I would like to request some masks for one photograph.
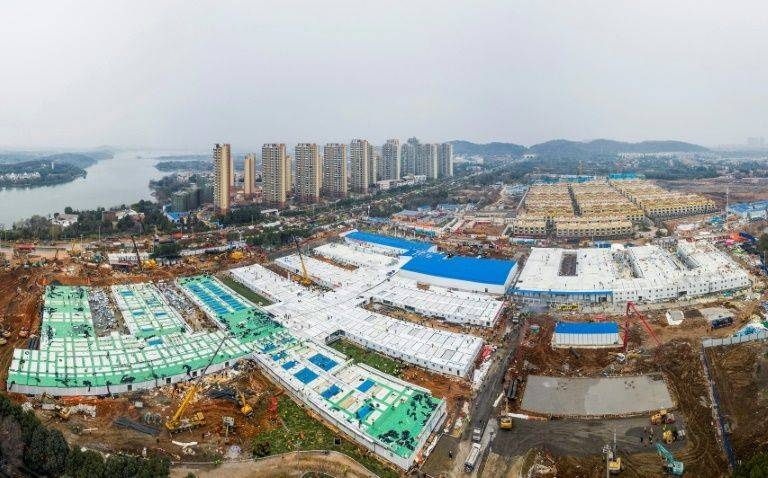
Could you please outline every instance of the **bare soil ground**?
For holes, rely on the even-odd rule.
[[[687,439],[684,447],[673,454],[685,463],[687,476],[716,477],[724,477],[729,475],[727,464],[722,448],[717,440],[710,410],[706,381],[699,354],[699,345],[695,342],[676,340],[665,344],[657,349],[652,357],[642,359],[648,367],[657,367],[664,374],[679,411],[686,419],[686,427]],[[557,458],[558,476],[591,477],[597,478],[605,475],[604,463],[599,455],[585,458],[573,456]],[[623,454],[620,447],[619,451],[626,468],[621,476],[634,477],[663,476],[662,461],[656,453]]]
[[[719,395],[721,410],[731,429],[730,437],[732,446],[737,459],[748,459],[755,454],[768,448],[768,422],[762,418],[768,413],[768,395],[766,391],[768,384],[768,345],[762,342],[751,342],[727,347],[715,347],[707,349],[713,376]]]
[[[540,333],[527,332],[507,374],[507,381],[531,373],[561,376],[596,376],[606,373],[611,376],[644,373],[660,373],[664,376],[676,405],[675,411],[684,418],[687,439],[682,445],[674,443],[674,455],[685,462],[688,476],[728,476],[727,463],[712,422],[706,381],[699,353],[699,338],[707,328],[692,320],[686,332],[667,332],[666,328],[654,325],[655,332],[666,340],[671,339],[659,347],[650,347],[648,334],[638,326],[631,327],[629,352],[625,363],[618,363],[615,355],[622,349],[605,349],[599,350],[579,349],[573,352],[568,349],[553,349],[550,344],[555,321],[550,318],[538,318],[533,321],[541,326]],[[595,426],[632,426],[626,434],[633,436],[638,426],[635,419],[620,419],[617,425],[601,421],[563,421],[562,427],[555,422],[548,422],[544,425],[537,422],[525,422],[522,428],[530,428],[532,434],[538,428],[550,435],[552,444],[543,446],[547,451],[561,450],[553,454],[557,476],[580,477],[601,477],[605,475],[604,462],[600,455],[601,442],[579,453],[568,452],[585,441],[576,438],[581,435],[590,436],[595,432],[599,434],[606,430],[595,430]],[[627,468],[621,476],[634,477],[663,476],[662,461],[654,451],[638,452],[635,446],[623,449],[620,441],[619,451]],[[693,336],[697,338],[670,338],[674,335]],[[524,382],[518,392],[524,393]],[[556,438],[559,433],[564,433],[561,439]]]

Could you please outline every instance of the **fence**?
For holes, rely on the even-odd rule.
[[[761,331],[749,334],[727,337],[718,339],[711,338],[705,339],[702,342],[703,347],[705,348],[738,344],[758,340],[763,340],[768,339],[768,331]]]
[[[721,412],[719,395],[715,384],[711,377],[709,360],[706,353],[706,348],[702,347],[701,352],[702,360],[705,373],[707,380],[712,402],[712,410],[717,419],[719,431],[722,438],[724,448],[731,470],[735,469],[736,463],[735,456],[731,445],[729,436],[726,430],[726,424]]]

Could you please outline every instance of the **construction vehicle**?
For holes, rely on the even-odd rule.
[[[670,429],[666,430],[664,430],[662,436],[662,440],[667,444],[671,444],[675,439],[673,433],[674,432]]]
[[[248,404],[243,393],[240,389],[236,388],[236,392],[238,401],[238,405],[240,405],[240,411],[244,416],[248,417],[253,414],[253,410],[252,406]]]
[[[313,283],[307,271],[303,256],[296,236],[293,236],[293,239],[295,246],[297,252],[300,260],[302,275],[300,283],[305,286],[309,286]]]
[[[480,443],[473,443],[468,456],[464,464],[464,469],[466,473],[471,473],[475,468],[480,457],[481,447]]]
[[[605,456],[606,462],[606,467],[607,475],[615,475],[621,473],[623,467],[621,457],[618,455],[615,432],[614,431],[613,441],[613,445],[606,444],[603,448],[603,452]]]
[[[507,414],[505,414],[499,417],[499,429],[504,430],[509,430],[513,429],[514,425],[514,423],[512,417]]]
[[[79,257],[82,252],[82,248],[77,245],[76,241],[72,240],[71,246],[68,252],[70,256],[75,257]]]
[[[213,353],[208,363],[198,376],[196,380],[191,381],[188,389],[184,396],[180,405],[174,414],[169,420],[165,422],[165,426],[169,433],[172,434],[199,427],[205,425],[205,418],[203,412],[197,412],[189,417],[184,417],[187,408],[196,395],[202,379],[218,354],[225,341],[228,340],[229,336],[224,336]]]
[[[664,470],[665,472],[674,476],[682,476],[684,473],[684,463],[681,461],[675,459],[672,453],[667,450],[661,443],[657,443],[656,446],[657,450],[661,456],[664,461]]]
[[[135,237],[133,234],[130,235],[133,244],[134,252],[136,256],[137,266],[141,269],[139,270],[143,270],[142,260],[141,259],[136,242]]]
[[[645,317],[636,306],[633,301],[627,301],[626,307],[623,343],[623,352],[626,353],[628,348],[630,319],[633,317],[639,319],[648,333],[653,339],[658,347],[662,344],[648,323]]]
[[[157,261],[154,259],[146,259],[148,260],[141,261],[141,268],[144,270],[151,270],[156,268],[157,266]]]
[[[245,256],[243,252],[238,250],[235,251],[234,251],[230,254],[230,258],[235,261],[239,261],[243,259]]]
[[[657,413],[651,416],[651,424],[653,425],[670,424],[675,423],[675,418],[674,414],[670,413],[666,409],[662,409]]]

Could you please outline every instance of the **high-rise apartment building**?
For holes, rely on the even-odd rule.
[[[215,144],[213,149],[214,177],[213,193],[214,197],[214,210],[221,212],[225,212],[229,210],[230,206],[230,180],[232,173],[232,163],[230,149],[230,144]]]
[[[382,147],[382,152],[380,165],[380,180],[396,180],[400,179],[401,175],[400,143],[398,139],[389,139]]]
[[[286,179],[288,179],[286,172],[286,165],[291,166],[287,159],[285,144],[279,143],[269,143],[262,146],[262,178],[264,202],[274,205],[281,206],[285,204],[287,192]]]
[[[418,144],[415,171],[415,175],[425,175],[429,179],[436,179],[438,176],[438,145],[430,143]]]
[[[353,139],[350,145],[350,188],[353,192],[367,194],[369,186],[369,174],[368,170],[370,161],[369,157],[370,151],[370,146],[367,140],[359,139]]]
[[[234,161],[231,155],[229,157],[229,179],[230,189],[233,189],[235,184],[235,174]]]
[[[369,187],[374,185],[378,180],[378,171],[379,173],[378,164],[380,159],[373,145],[369,143],[368,149],[369,165],[368,164]]]
[[[411,175],[416,174],[416,164],[418,153],[418,149],[420,144],[417,138],[413,137],[408,139],[408,141],[402,145],[401,152],[401,176]]]
[[[285,155],[284,167],[286,195],[290,195],[294,190],[293,158],[289,155]]]
[[[301,143],[296,145],[295,149],[296,171],[296,195],[299,200],[306,202],[315,202],[319,200],[322,180],[322,165],[318,150],[317,144],[313,143]]]
[[[438,168],[439,177],[442,178],[453,177],[453,146],[449,143],[441,143],[438,147]]]
[[[244,184],[243,189],[244,195],[249,196],[254,194],[256,175],[256,157],[254,153],[250,153],[245,156],[244,171]]]
[[[348,192],[347,175],[347,145],[338,143],[329,143],[324,146],[323,169],[323,176],[322,187],[325,194],[335,197],[346,197]]]

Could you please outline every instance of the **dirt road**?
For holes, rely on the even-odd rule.
[[[300,477],[309,471],[320,472],[336,477],[355,478],[375,478],[376,476],[350,457],[340,453],[315,451],[317,452],[302,452],[298,456],[294,453],[272,456],[255,461],[225,463],[217,467],[207,466],[198,467],[196,466],[184,465],[172,468],[171,478],[184,478],[191,472],[199,478],[211,478],[223,476],[230,478],[255,478]]]

